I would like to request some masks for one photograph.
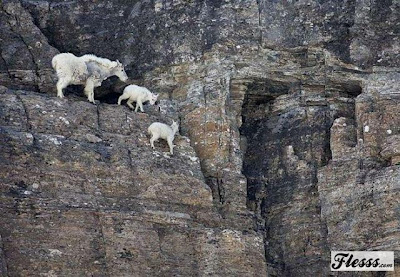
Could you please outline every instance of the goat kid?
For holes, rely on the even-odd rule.
[[[152,123],[148,128],[148,133],[152,136],[150,140],[150,144],[153,149],[155,149],[154,144],[155,141],[158,141],[159,138],[166,140],[169,146],[170,150],[170,154],[173,155],[173,148],[176,146],[173,143],[174,138],[179,129],[179,125],[177,122],[173,121],[173,123],[169,126],[163,123],[157,122]]]
[[[149,101],[150,104],[153,105],[157,102],[158,95],[154,94],[150,91],[147,88],[131,84],[133,85],[128,85],[124,90],[122,95],[119,97],[118,101],[118,105],[121,105],[121,101],[124,100],[128,99],[127,104],[131,109],[135,109],[135,112],[137,112],[139,107],[142,113],[143,111],[144,113],[143,104],[144,102]],[[132,104],[134,102],[136,102],[136,108],[134,108]]]

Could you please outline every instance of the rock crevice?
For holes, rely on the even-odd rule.
[[[361,250],[398,249],[399,134],[399,45],[395,31],[399,16],[399,4],[392,1],[285,1],[147,1],[133,4],[123,0],[101,1],[22,1],[2,1],[0,12],[0,83],[5,86],[0,88],[0,150],[2,169],[0,220],[0,269],[11,275],[98,275],[179,276],[207,275],[224,276],[292,276],[329,274],[329,251],[342,249]],[[160,110],[146,106],[146,114],[136,113],[114,103],[125,85],[110,79],[94,92],[101,104],[95,106],[83,101],[81,88],[68,88],[65,99],[55,98],[55,78],[50,61],[59,50],[80,55],[89,53],[123,62],[131,80],[160,94]],[[181,127],[176,156],[166,155],[167,145],[160,141],[155,152],[149,148],[146,128],[152,121],[170,122],[180,119]]]

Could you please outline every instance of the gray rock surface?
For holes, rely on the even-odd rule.
[[[96,106],[86,102],[67,100],[30,92],[8,90],[2,87],[0,109],[7,112],[0,125],[2,182],[1,191],[1,234],[0,269],[6,268],[10,276],[38,276],[43,274],[61,276],[159,276],[224,275],[263,276],[265,269],[263,242],[262,236],[251,229],[251,213],[243,214],[241,221],[231,222],[222,218],[213,205],[211,192],[204,179],[199,162],[188,138],[179,136],[175,139],[176,155],[169,155],[167,143],[160,143],[155,152],[151,149],[146,131],[151,122],[163,120],[167,123],[171,118],[161,118],[157,111],[146,114],[132,112],[126,107],[108,104]],[[88,137],[99,139],[88,141]]]
[[[399,1],[325,1],[321,0],[293,1],[183,1],[43,1],[2,1],[0,13],[0,83],[9,88],[2,87],[0,116],[1,136],[1,184],[0,269],[11,276],[43,274],[60,276],[71,275],[120,276],[132,275],[181,276],[329,276],[330,250],[400,250],[399,209],[399,138],[400,132]],[[147,107],[146,114],[138,114],[115,104],[124,85],[112,78],[94,91],[101,104],[97,106],[85,102],[81,88],[69,89],[64,100],[55,98],[55,78],[49,61],[57,52],[71,52],[77,55],[90,53],[124,62],[131,80],[161,95],[161,112],[155,107]],[[169,122],[180,119],[181,127],[176,156],[149,149],[146,127],[153,121]]]

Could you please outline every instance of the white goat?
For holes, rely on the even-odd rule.
[[[64,98],[63,89],[72,84],[75,85],[85,85],[84,92],[90,102],[94,103],[94,88],[101,86],[102,81],[108,78],[108,77],[116,75],[121,81],[126,82],[128,79],[123,66],[119,61],[112,61],[89,54],[78,57],[70,53],[61,53],[54,56],[52,60],[52,66],[55,70],[58,76],[57,89],[57,97]]]
[[[169,126],[163,123],[157,122],[152,123],[148,128],[148,133],[152,135],[150,142],[152,148],[155,149],[154,144],[155,141],[158,141],[159,138],[166,140],[169,146],[170,150],[170,154],[173,154],[173,147],[174,149],[175,145],[173,145],[173,142],[175,135],[179,129],[179,124],[176,122],[174,120],[171,126]]]
[[[147,89],[147,88],[135,85],[128,85],[124,90],[122,95],[119,97],[118,101],[118,105],[121,105],[121,101],[127,99],[128,99],[127,104],[131,109],[135,109],[131,103],[136,102],[136,106],[135,111],[136,113],[139,107],[140,107],[141,112],[144,112],[143,106],[143,102],[149,101],[151,105],[154,105],[157,100],[158,96],[158,95],[154,94]]]

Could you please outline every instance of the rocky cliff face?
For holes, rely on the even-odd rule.
[[[243,220],[234,223],[224,219],[213,206],[210,189],[205,182],[198,159],[187,137],[176,137],[176,154],[172,156],[167,155],[168,145],[160,143],[155,151],[151,151],[145,131],[151,122],[161,119],[159,115],[134,113],[127,108],[115,105],[94,105],[81,101],[61,100],[54,97],[31,92],[13,91],[2,88],[1,101],[2,118],[1,139],[2,182],[1,193],[2,212],[1,221],[2,249],[5,254],[2,261],[6,266],[1,273],[12,276],[149,276],[231,275],[261,275],[265,268],[262,237],[253,231],[247,215],[243,214]],[[235,265],[230,264],[235,259]]]
[[[0,273],[12,276],[175,276],[274,276],[329,275],[330,250],[399,250],[400,123],[399,50],[399,3],[395,1],[268,1],[32,1],[3,1],[0,13],[0,71],[1,93],[1,177]],[[145,115],[114,105],[123,85],[112,78],[95,91],[101,105],[87,104],[79,88],[66,93],[66,99],[55,99],[55,77],[49,62],[54,54],[67,51],[77,54],[91,53],[124,62],[130,79],[161,94],[161,112],[149,106]],[[148,145],[147,126],[154,121],[169,122],[179,118],[181,127],[175,156],[166,156],[167,146],[161,142],[154,152]]]

